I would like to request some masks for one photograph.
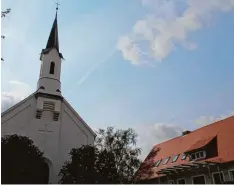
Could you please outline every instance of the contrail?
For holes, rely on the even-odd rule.
[[[115,49],[107,55],[103,60],[95,65],[81,78],[75,85],[71,90],[66,93],[66,96],[70,95],[74,90],[77,87],[83,84],[86,79],[89,78],[90,75],[98,69],[98,67],[102,66],[100,65],[106,62],[111,59],[111,57],[118,51]]]

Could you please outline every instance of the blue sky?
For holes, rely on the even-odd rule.
[[[234,110],[234,34],[234,0],[208,0],[204,3],[198,0],[127,0],[100,1],[92,0],[60,0],[60,8],[58,16],[60,49],[65,59],[62,65],[62,93],[77,111],[92,128],[111,126],[119,128],[134,127],[140,135],[140,142],[146,152],[156,143],[177,135],[184,129],[194,129],[204,124],[232,115]],[[2,42],[2,54],[5,60],[1,65],[2,108],[8,107],[34,91],[38,80],[40,67],[39,52],[45,47],[55,14],[55,1],[37,0],[28,1],[26,5],[23,0],[4,0],[2,4],[2,9],[10,7],[12,11],[7,18],[2,20],[2,32],[6,35],[6,39]]]

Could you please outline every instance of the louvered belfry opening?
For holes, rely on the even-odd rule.
[[[53,121],[58,121],[59,117],[59,112],[55,111],[55,102],[49,101],[44,101],[43,104],[43,108],[42,110],[38,109],[36,112],[36,119],[41,119],[42,115],[42,112],[45,111],[49,111],[53,113]]]
[[[43,104],[43,110],[46,111],[52,111],[53,112],[55,108],[55,103],[53,102],[45,101]]]

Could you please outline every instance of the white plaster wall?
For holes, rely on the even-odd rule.
[[[47,53],[42,55],[42,60],[41,58],[42,62],[42,69],[41,73],[40,78],[46,77],[55,78],[53,79],[58,79],[60,82],[61,65],[61,57],[60,59],[58,51],[54,48],[52,49]],[[49,73],[50,69],[50,63],[53,61],[55,63],[55,67],[54,74],[51,74]]]
[[[44,156],[52,163],[52,170],[50,176],[50,181],[56,183],[58,178],[56,173],[55,175],[56,168],[55,170],[56,164],[59,158],[58,154],[59,138],[59,128],[60,122],[54,122],[52,118],[52,113],[47,111],[43,112],[41,119],[35,119],[36,111],[36,100],[35,95],[25,102],[16,107],[15,109],[11,110],[2,116],[2,136],[4,135],[17,134],[21,135],[26,136],[33,140],[35,145],[42,151],[44,152]],[[52,130],[52,133],[41,132],[38,130],[45,130],[45,125],[48,125],[48,130]]]
[[[14,107],[8,112],[2,114],[1,119],[1,127],[2,137],[3,135],[14,134],[18,134],[27,135],[28,130],[30,126],[29,125],[32,118],[33,111],[34,107],[33,106],[34,100],[34,96],[30,97],[25,101],[22,101],[19,106]]]
[[[63,102],[62,105],[61,118],[60,116],[61,121],[60,130],[60,142],[59,151],[60,157],[57,169],[61,169],[61,168],[65,161],[69,160],[70,158],[69,153],[72,148],[78,148],[82,146],[80,145],[85,145],[89,144],[93,145],[95,137],[95,136],[83,123],[72,109],[70,109],[70,108],[66,102]],[[59,172],[60,171],[56,172],[59,173]]]
[[[39,89],[41,85],[42,86],[46,89],[44,90],[40,90],[41,92],[45,92],[51,94],[62,94],[55,91],[58,89],[61,90],[60,76],[61,70],[61,58],[60,58],[57,50],[55,49],[51,49],[48,53],[44,54],[42,54],[42,61],[41,66],[40,77],[37,85]],[[55,64],[54,74],[50,74],[50,66],[51,62],[54,62]]]
[[[58,89],[61,91],[61,85],[60,81],[56,80],[57,79],[47,78],[41,78],[38,83],[38,88],[39,88],[42,86],[46,89],[40,89],[38,91],[38,92],[49,93],[47,94],[61,95],[61,93],[62,92],[57,92],[57,88]]]
[[[58,183],[60,178],[58,174],[61,168],[65,161],[69,159],[68,154],[72,148],[76,148],[81,146],[83,144],[93,144],[95,135],[82,121],[77,115],[69,106],[66,101],[61,103],[61,113],[58,121],[53,121],[53,113],[48,111],[43,111],[41,119],[36,119],[35,117],[37,104],[36,103],[37,101],[34,95],[24,102],[20,103],[17,107],[2,115],[2,135],[14,134],[18,134],[26,136],[32,139],[35,145],[44,152],[44,156],[52,163],[51,167],[50,180],[51,183]],[[52,132],[48,133],[37,131],[40,130],[44,130],[47,126],[47,130]]]

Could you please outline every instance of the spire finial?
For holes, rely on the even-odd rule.
[[[57,13],[59,5],[61,5],[57,2],[59,1],[57,0],[56,5],[56,13]]]

